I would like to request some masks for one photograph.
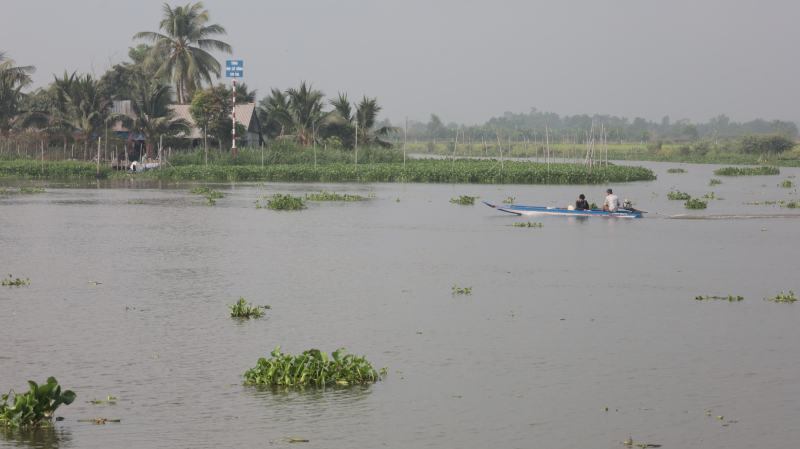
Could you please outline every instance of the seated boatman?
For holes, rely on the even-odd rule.
[[[607,212],[617,212],[620,205],[619,200],[617,196],[613,194],[612,189],[608,188],[607,191],[607,196],[604,203],[602,207],[602,211]]]
[[[576,201],[575,210],[584,211],[586,211],[591,210],[588,201],[585,200],[585,198],[584,194],[580,194],[579,199],[580,200]]]

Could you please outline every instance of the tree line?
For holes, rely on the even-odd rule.
[[[221,151],[229,149],[232,138],[232,88],[221,83],[214,86],[212,76],[221,77],[222,67],[210,52],[233,53],[233,47],[215,38],[228,34],[224,26],[210,23],[210,12],[200,2],[183,6],[162,5],[162,17],[157,32],[141,31],[132,37],[149,41],[128,49],[129,60],[116,64],[98,78],[90,74],[63,73],[46,86],[24,93],[31,85],[30,75],[36,71],[34,66],[20,66],[4,52],[0,52],[0,141],[24,138],[47,139],[49,143],[74,141],[77,133],[83,136],[83,160],[88,159],[93,138],[119,122],[133,135],[143,135],[148,156],[152,157],[158,141],[164,137],[179,141],[176,136],[191,134],[191,123],[176,116],[172,104],[187,104],[195,126],[203,134],[201,145],[217,145]],[[361,102],[350,104],[345,93],[327,102],[324,93],[303,81],[299,87],[283,91],[275,88],[255,106],[265,136],[277,140],[292,140],[303,145],[315,144],[345,148],[358,144],[388,147],[392,145],[380,138],[398,130],[388,125],[375,127],[377,116],[382,109],[375,98],[364,97]],[[239,83],[235,89],[238,103],[257,103],[257,90],[248,88],[247,83]],[[114,111],[113,100],[130,100],[130,112]],[[237,137],[246,135],[247,127],[237,122]]]

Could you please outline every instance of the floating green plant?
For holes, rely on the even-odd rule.
[[[450,202],[462,205],[474,205],[475,201],[475,200],[480,198],[480,196],[466,196],[462,195],[459,199],[451,199]]]
[[[471,294],[473,287],[459,287],[458,288],[456,284],[453,284],[452,288],[451,288],[454,294]]]
[[[706,194],[701,197],[705,198],[712,199],[714,198],[714,192],[712,192],[707,194]]]
[[[297,210],[306,209],[306,205],[303,198],[299,197],[294,197],[289,194],[274,194],[269,199],[268,197],[266,209],[277,210]],[[257,207],[258,208],[264,208],[262,207]]]
[[[124,203],[127,204],[139,204],[139,205],[143,204],[142,200],[134,201],[128,200]]]
[[[685,207],[688,209],[703,209],[707,208],[707,203],[708,202],[697,199],[690,199],[685,203]]]
[[[42,187],[19,187],[18,189],[18,193],[25,194],[33,194],[44,193],[45,189]]]
[[[109,395],[107,395],[107,399],[103,400],[104,399],[96,399],[96,397],[93,397],[93,400],[88,401],[84,401],[87,403],[91,403],[95,405],[105,403],[109,405],[116,404],[116,397],[113,397]]]
[[[270,305],[261,306],[253,305],[252,302],[248,303],[241,296],[239,301],[233,304],[227,304],[229,308],[232,317],[243,317],[248,318],[253,317],[257,318],[264,314],[260,309],[271,309]]]
[[[667,173],[687,173],[688,171],[682,168],[672,168],[667,170]]]
[[[4,189],[0,189],[0,194],[5,195],[7,195],[11,193],[11,191],[7,189],[3,188]]]
[[[780,171],[778,167],[764,166],[759,167],[746,167],[742,168],[736,167],[727,167],[713,171],[715,175],[727,176],[740,176],[744,175],[748,176],[755,175],[779,175]]]
[[[797,301],[797,298],[793,292],[794,291],[789,291],[788,295],[781,291],[781,294],[777,295],[773,298],[764,298],[764,300],[772,301],[777,302],[793,302]]]
[[[537,223],[525,222],[527,223],[517,222],[510,226],[519,227],[536,228],[540,228],[542,227],[542,223]]]
[[[26,278],[23,280],[19,278],[14,279],[10,273],[8,279],[3,278],[0,284],[0,285],[5,286],[17,286],[28,285],[30,284],[29,279],[30,278]]]
[[[278,346],[272,351],[270,359],[260,358],[255,366],[244,373],[245,385],[285,385],[289,386],[310,384],[323,385],[335,383],[340,384],[350,384],[376,380],[379,376],[364,356],[360,358],[350,354],[345,355],[345,349],[341,348],[331,353],[332,361],[326,353],[315,349],[307,350],[297,357],[279,352],[282,346]]]
[[[691,199],[691,195],[687,193],[679,191],[670,191],[668,194],[668,199],[671,200],[687,200]]]
[[[310,201],[342,201],[346,202],[361,201],[363,197],[356,195],[351,195],[347,194],[341,195],[334,192],[328,192],[323,190],[318,193],[314,194],[305,194],[305,200]]]
[[[726,300],[726,299],[731,302],[740,301],[744,299],[742,296],[733,296],[730,295],[726,296],[698,296],[694,299],[698,300],[719,299]]]
[[[215,199],[224,198],[225,194],[215,190],[211,190],[211,191],[204,194],[205,199]]]
[[[707,185],[711,186],[718,185],[718,184],[722,184],[722,181],[718,179],[710,179],[709,184]]]
[[[54,377],[49,377],[45,383],[38,385],[34,382],[29,380],[30,391],[23,394],[17,394],[12,391],[0,397],[0,422],[4,427],[16,428],[34,428],[51,426],[55,411],[61,404],[68,405],[75,400],[76,394],[70,390],[62,392],[61,387]],[[9,400],[13,400],[13,406],[9,404]]]
[[[93,418],[95,419],[81,419],[76,421],[79,422],[91,422],[94,424],[99,425],[103,425],[107,422],[119,423],[122,420],[118,419]]]
[[[509,197],[501,202],[511,204],[514,202],[515,198],[511,197]]]
[[[212,192],[214,190],[210,187],[206,186],[201,186],[203,187],[197,187],[189,191],[190,194],[195,194],[204,195],[204,194]]]
[[[780,184],[777,186],[785,188],[790,188],[795,187],[795,184],[788,180],[785,180]]]

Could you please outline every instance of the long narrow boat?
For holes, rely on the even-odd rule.
[[[616,212],[605,212],[599,209],[595,209],[587,211],[577,210],[569,210],[568,208],[548,207],[530,206],[508,205],[502,205],[494,204],[486,201],[482,201],[488,206],[501,211],[518,215],[523,215],[527,216],[545,214],[571,216],[595,216],[619,218],[642,218],[641,211],[633,210],[632,211],[620,209]]]

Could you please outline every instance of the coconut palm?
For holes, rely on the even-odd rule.
[[[278,120],[274,111],[279,110],[289,110],[290,99],[284,92],[276,88],[272,88],[269,96],[259,101],[258,114],[259,120],[262,125],[262,130],[264,134],[273,139],[286,134],[293,134],[293,129],[287,130],[284,124]]]
[[[141,77],[133,83],[133,88],[127,93],[131,100],[131,114],[125,116],[122,120],[126,128],[132,133],[144,135],[147,156],[152,158],[155,146],[161,135],[173,136],[181,132],[188,136],[191,132],[191,126],[189,122],[183,119],[176,119],[174,111],[170,106],[173,102],[173,89],[171,85]]]
[[[31,82],[29,75],[35,72],[35,67],[31,66],[19,67],[15,67],[16,61],[7,57],[5,52],[0,52],[0,137],[8,137],[16,119],[22,112],[22,103],[25,98],[25,94],[21,92],[23,88],[28,86]]]
[[[330,101],[329,104],[334,107],[335,111],[345,120],[351,124],[353,119],[351,106],[349,102],[347,94],[338,93],[338,97],[335,99]]]
[[[110,125],[119,119],[119,114],[110,113],[111,102],[103,97],[100,83],[89,74],[78,76],[76,72],[70,75],[65,72],[62,78],[55,77],[56,99],[47,111],[35,111],[26,118],[26,123],[40,126],[51,132],[58,133],[80,131],[84,139],[84,144],[83,160],[88,159],[93,133],[99,133],[106,125]]]
[[[376,119],[382,107],[378,105],[376,98],[369,98],[364,96],[362,100],[356,107],[356,111],[354,119],[358,122],[358,130],[359,142],[363,145],[376,145],[385,148],[393,147],[391,143],[381,140],[380,136],[386,136],[390,133],[397,132],[401,132],[400,128],[392,126],[385,126],[378,128],[374,128]]]
[[[208,38],[217,35],[227,35],[226,29],[217,24],[206,25],[210,19],[210,12],[204,9],[202,2],[172,8],[166,2],[162,8],[163,16],[158,28],[167,34],[155,32],[139,32],[132,39],[146,39],[154,42],[153,48],[145,60],[145,66],[159,66],[154,76],[165,79],[171,78],[176,87],[179,103],[185,103],[192,92],[200,87],[201,82],[212,83],[211,74],[221,77],[221,64],[207,51],[220,51],[232,54],[232,47],[224,42]]]
[[[295,140],[305,146],[312,144],[319,132],[330,124],[344,121],[341,117],[332,111],[325,112],[321,110],[324,93],[309,86],[303,81],[298,89],[290,88],[286,92],[289,101],[287,106],[274,109],[271,113],[275,119],[287,127],[293,128]]]

